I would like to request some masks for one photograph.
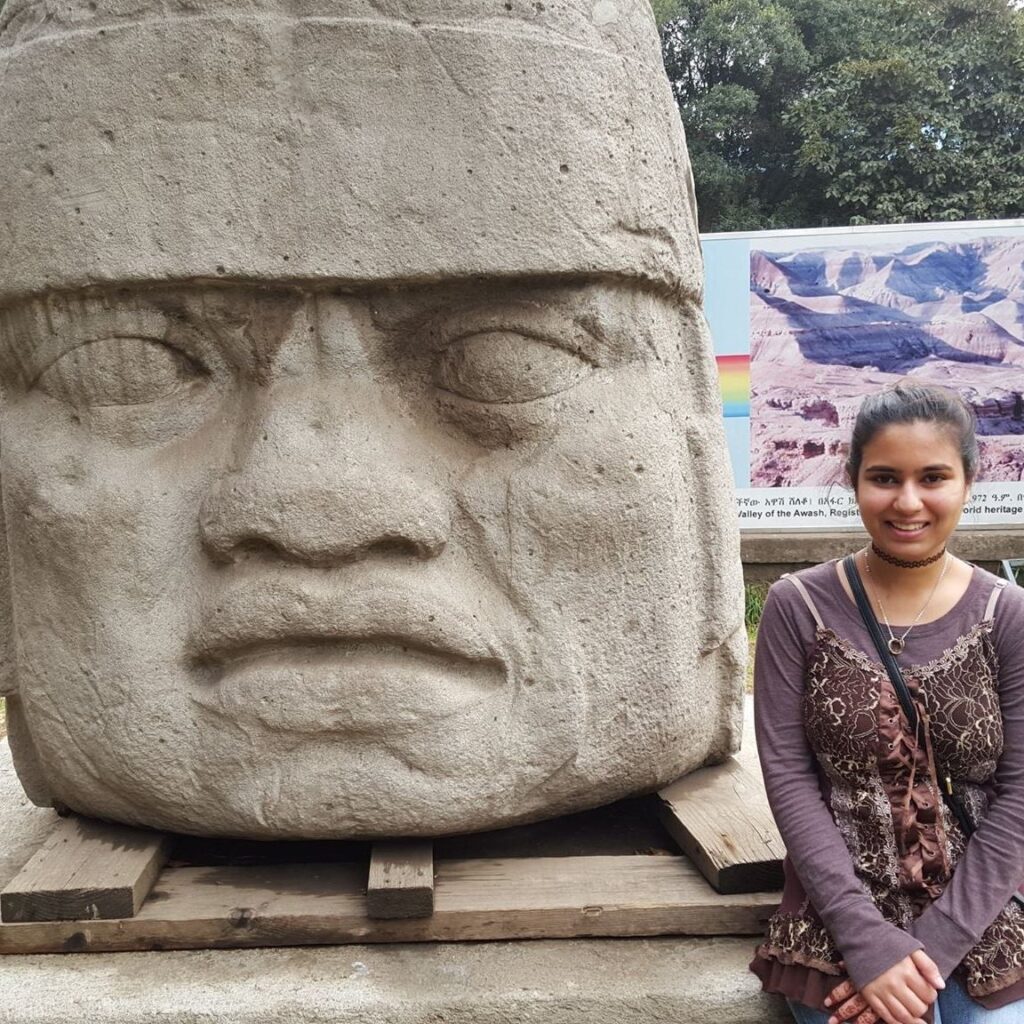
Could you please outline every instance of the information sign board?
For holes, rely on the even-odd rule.
[[[706,307],[719,368],[726,430],[734,470],[741,524],[746,529],[841,528],[856,520],[856,507],[842,471],[852,424],[864,395],[903,379],[941,384],[958,391],[976,412],[982,453],[980,474],[964,517],[964,525],[1024,524],[1024,220],[703,235],[706,276]]]

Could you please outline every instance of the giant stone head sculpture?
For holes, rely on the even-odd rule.
[[[739,729],[740,575],[715,373],[699,306],[701,277],[688,159],[644,0],[11,0],[0,14],[0,481],[6,526],[2,681],[16,766],[32,799],[115,820],[193,833],[271,838],[440,834],[523,822],[647,791],[735,748]]]

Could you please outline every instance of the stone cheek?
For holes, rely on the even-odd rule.
[[[26,242],[25,289],[12,285],[0,308],[2,479],[12,597],[12,748],[31,795],[92,815],[190,833],[268,838],[437,834],[491,828],[590,806],[661,785],[738,744],[742,631],[738,548],[709,343],[682,282],[696,261],[684,195],[651,235],[625,206],[610,214],[621,227],[597,232],[577,193],[533,188],[533,210],[506,216],[461,187],[408,218],[408,247],[394,241],[394,161],[375,166],[337,164],[330,197],[298,187],[286,200],[309,250],[279,247],[283,198],[243,175],[228,210],[202,204],[201,160],[183,186],[182,232],[164,247],[170,206],[144,207],[163,185],[128,186],[125,233],[112,220],[110,248],[89,242],[56,238],[45,255]],[[337,123],[382,121],[410,158],[402,173],[415,179],[418,140],[367,92],[338,96]],[[24,0],[6,29],[22,36],[6,55],[19,96],[41,87],[21,57],[30,50]],[[322,121],[298,119],[284,151],[295,170],[321,159]],[[152,83],[136,137],[166,126],[159,102],[192,102],[171,80]],[[474,141],[482,153],[508,125],[544,135],[543,122],[510,104]],[[162,150],[128,146],[127,165],[111,154],[107,174],[130,177],[134,159],[163,160]],[[434,231],[453,232],[465,250],[447,260],[420,242]],[[264,14],[227,40],[224,76],[237,84],[232,55],[247,31],[268,32]],[[181,43],[157,17],[146,43],[165,58]],[[518,46],[522,33],[480,29],[487,50]],[[252,52],[254,82],[271,81],[275,50]],[[416,33],[360,24],[346,39],[363,59],[369,32]],[[253,110],[230,107],[217,113],[229,135]],[[43,223],[64,194],[60,183],[36,203]],[[307,29],[277,38],[285,66]],[[347,189],[360,231],[332,205]],[[584,125],[565,145],[585,151],[595,138]],[[105,53],[100,34],[78,39],[83,53]],[[477,222],[510,241],[480,245]],[[88,130],[87,89],[71,104]],[[444,66],[446,83],[463,82],[459,63]],[[194,102],[210,104],[214,84],[204,80]],[[597,248],[575,244],[580,223]],[[393,74],[371,60],[367,75]]]

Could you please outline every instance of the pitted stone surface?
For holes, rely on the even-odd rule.
[[[188,278],[421,281],[478,274],[608,273],[657,281],[695,293],[702,285],[692,185],[682,133],[662,67],[657,35],[647,0],[535,2],[495,0],[121,0],[8,0],[0,17],[0,66],[5,68],[0,164],[10,176],[3,206],[17,212],[13,242],[18,256],[5,261],[0,294],[28,294],[46,287]],[[28,132],[11,128],[32,113],[46,111]]]
[[[699,304],[701,270],[686,149],[646,0],[344,0],[8,0],[0,19],[0,438],[0,484],[6,518],[0,615],[11,746],[28,795],[84,814],[199,835],[271,838],[444,835],[533,821],[651,790],[737,747],[745,650],[738,540],[714,360]]]
[[[71,1020],[93,1024],[384,1024],[638,1024],[783,1024],[791,1019],[783,1001],[759,993],[756,979],[746,973],[752,943],[741,939],[661,939],[461,944],[430,947],[345,947],[233,952],[140,953],[22,957],[3,963],[5,984],[0,997],[0,1024],[66,1024]]]

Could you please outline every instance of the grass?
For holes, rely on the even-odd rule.
[[[748,631],[755,631],[760,620],[769,587],[768,583],[750,583],[745,585],[745,619]]]
[[[752,583],[745,585],[745,621],[749,644],[746,683],[747,692],[753,692],[753,671],[757,631],[769,585],[765,583]]]

